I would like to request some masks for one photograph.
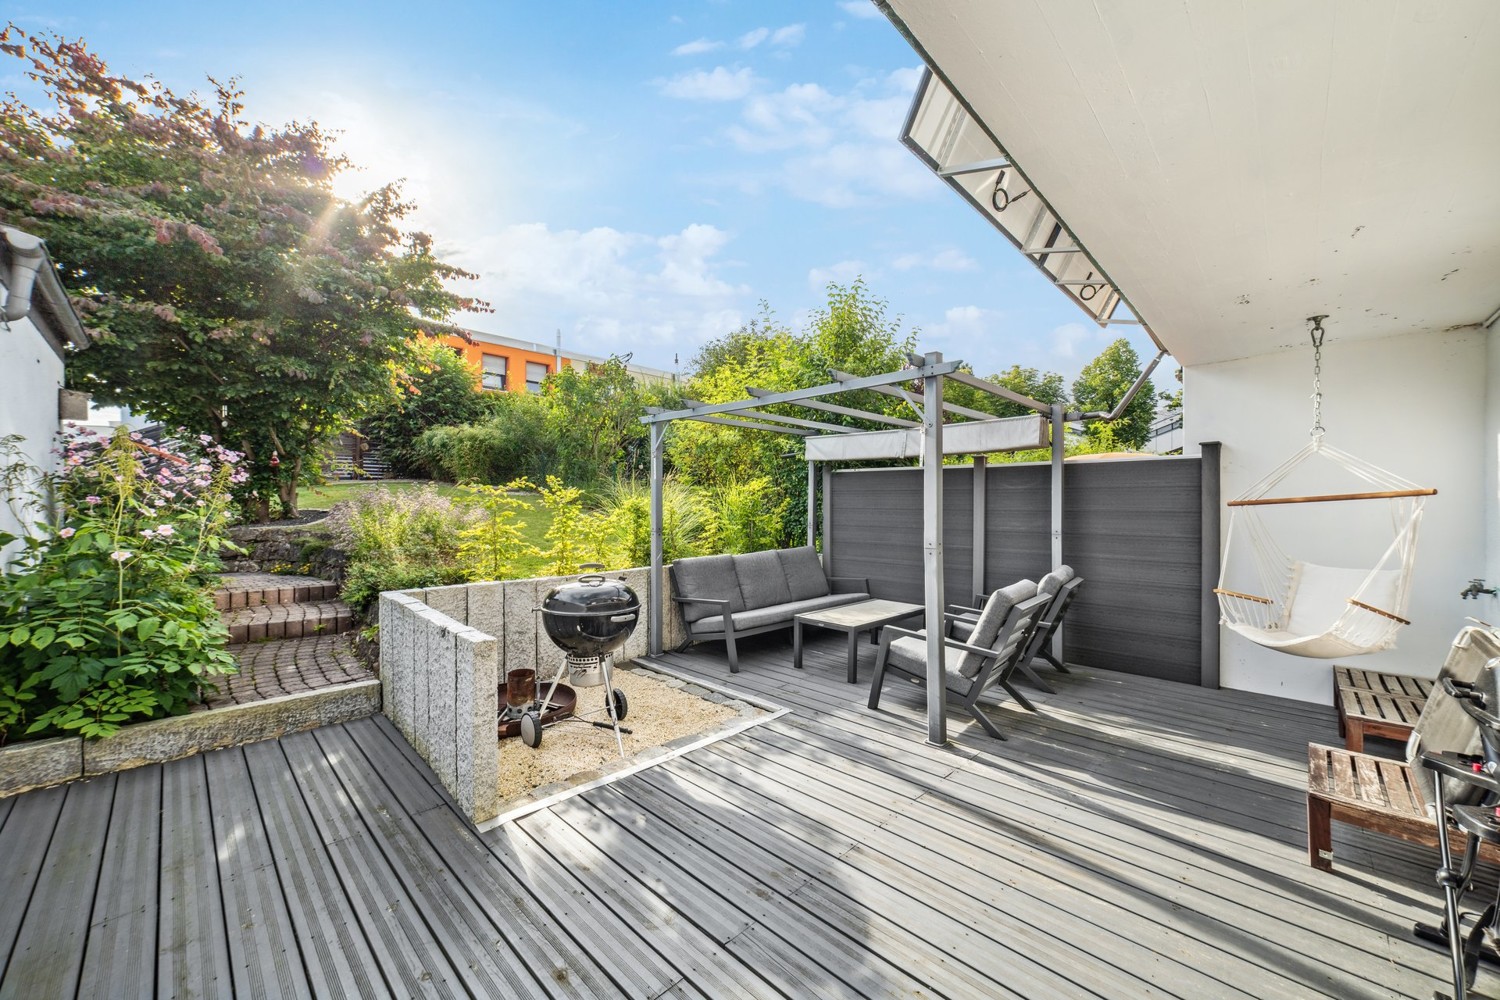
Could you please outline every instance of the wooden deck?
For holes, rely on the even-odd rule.
[[[701,997],[1204,998],[1427,997],[1444,982],[1445,956],[1410,940],[1411,922],[1437,913],[1431,852],[1336,825],[1337,872],[1314,872],[1303,856],[1306,743],[1336,738],[1332,709],[1096,671],[1054,677],[1058,695],[1038,697],[1042,712],[996,711],[1011,740],[999,744],[953,715],[951,749],[923,745],[920,692],[891,689],[877,714],[863,708],[866,690],[843,683],[843,641],[813,636],[804,671],[792,671],[785,636],[744,644],[742,672],[731,679],[720,649],[666,656],[663,662],[793,707],[783,718],[479,836],[465,825],[395,730],[377,718],[0,800],[0,997],[264,996]],[[860,678],[868,679],[873,647],[863,647]]]

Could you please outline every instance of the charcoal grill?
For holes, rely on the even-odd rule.
[[[522,742],[533,748],[540,747],[545,726],[573,720],[613,730],[622,758],[625,754],[621,734],[631,732],[620,725],[629,710],[625,693],[612,685],[613,656],[627,641],[638,623],[641,605],[636,593],[622,580],[610,580],[599,574],[591,574],[549,590],[537,610],[548,638],[565,653],[565,667],[554,676],[542,705],[550,704],[561,680],[566,677],[574,689],[601,688],[603,707],[598,713],[576,713],[571,717],[544,724],[541,713],[532,709],[522,714],[520,722]],[[595,717],[603,715],[608,722]]]

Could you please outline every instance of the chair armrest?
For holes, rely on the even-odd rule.
[[[948,613],[951,615],[955,613],[976,616],[982,613],[980,608],[969,607],[955,604],[949,606]]]
[[[944,645],[950,648],[957,649],[991,658],[999,656],[995,650],[971,645],[948,637],[944,637]],[[926,639],[926,634],[893,626],[887,626],[882,629],[882,643],[887,636]]]
[[[955,613],[951,610],[943,615],[946,622],[961,621],[970,624],[976,623],[978,619],[977,615],[962,613]]]
[[[827,578],[832,592],[838,593],[840,585],[853,585],[847,592],[869,592],[869,582],[867,577],[854,577],[828,576]]]

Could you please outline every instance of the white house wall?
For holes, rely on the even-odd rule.
[[[1323,381],[1326,442],[1440,492],[1426,502],[1409,612],[1413,624],[1401,630],[1397,649],[1359,657],[1358,666],[1433,676],[1465,615],[1500,621],[1500,603],[1493,598],[1465,601],[1458,594],[1472,576],[1500,577],[1500,543],[1491,529],[1500,508],[1496,450],[1500,443],[1500,408],[1487,402],[1487,385],[1500,386],[1485,332],[1467,329],[1366,341],[1329,339],[1324,350]],[[1184,369],[1186,454],[1198,454],[1200,441],[1222,442],[1222,498],[1233,499],[1306,443],[1311,422],[1311,347]],[[1332,697],[1329,662],[1279,654],[1254,645],[1221,625],[1221,681],[1224,686],[1328,703]],[[1365,503],[1279,507],[1278,540],[1289,556],[1335,546],[1358,547],[1348,519],[1373,513],[1350,510]]]
[[[55,468],[53,449],[58,428],[58,392],[63,380],[64,364],[29,318],[0,326],[0,437],[19,434],[23,439],[21,448],[32,465],[48,470]],[[0,504],[0,531],[15,533],[19,526],[8,504]]]

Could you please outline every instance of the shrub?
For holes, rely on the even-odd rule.
[[[390,397],[366,415],[361,424],[364,431],[378,443],[383,456],[400,476],[431,475],[438,470],[429,465],[417,444],[421,436],[429,427],[465,425],[482,419],[491,409],[491,395],[478,392],[476,371],[466,360],[438,341],[421,338],[404,344],[405,360],[398,370],[394,390]]]
[[[32,495],[32,509],[45,510],[44,491],[50,485],[60,504],[60,524],[37,523],[0,581],[0,699],[0,744],[18,735],[81,735],[90,739],[110,735],[125,723],[183,713],[213,687],[212,678],[238,669],[227,649],[228,635],[210,595],[230,506],[229,488],[241,479],[238,454],[203,443],[208,453],[192,460],[179,447],[157,448],[122,430],[107,440],[90,435],[72,439],[65,449],[65,473],[55,477],[34,477],[44,485]],[[7,453],[7,482],[15,482],[16,455]],[[0,533],[0,545],[17,541],[17,536]]]
[[[627,480],[613,482],[604,489],[601,503],[620,553],[618,563],[628,567],[650,565],[650,493],[649,480]],[[663,477],[663,562],[667,563],[698,553],[697,543],[702,531],[702,510],[697,498],[688,485],[674,475],[669,474]]]
[[[459,558],[468,579],[472,581],[487,581],[514,578],[519,560],[539,554],[536,548],[526,540],[524,524],[517,519],[520,512],[533,510],[532,506],[515,493],[535,488],[526,479],[517,479],[503,486],[471,484],[460,487],[460,503],[472,512],[473,518],[470,524],[459,532]]]
[[[348,604],[365,611],[382,591],[427,587],[463,582],[466,577],[459,557],[461,532],[466,525],[464,513],[430,487],[413,490],[370,489],[351,500],[336,504],[327,521],[336,542],[349,556],[341,596]]]
[[[538,397],[519,393],[495,393],[490,396],[494,414],[482,423],[429,428],[418,438],[413,449],[416,459],[436,475],[454,482],[472,482],[498,484],[522,477],[540,481],[555,462],[556,448],[544,408]]]
[[[717,553],[741,553],[758,551],[778,547],[786,537],[784,527],[789,501],[769,477],[762,476],[744,481],[735,481],[710,492],[704,520],[704,543],[709,551]]]

